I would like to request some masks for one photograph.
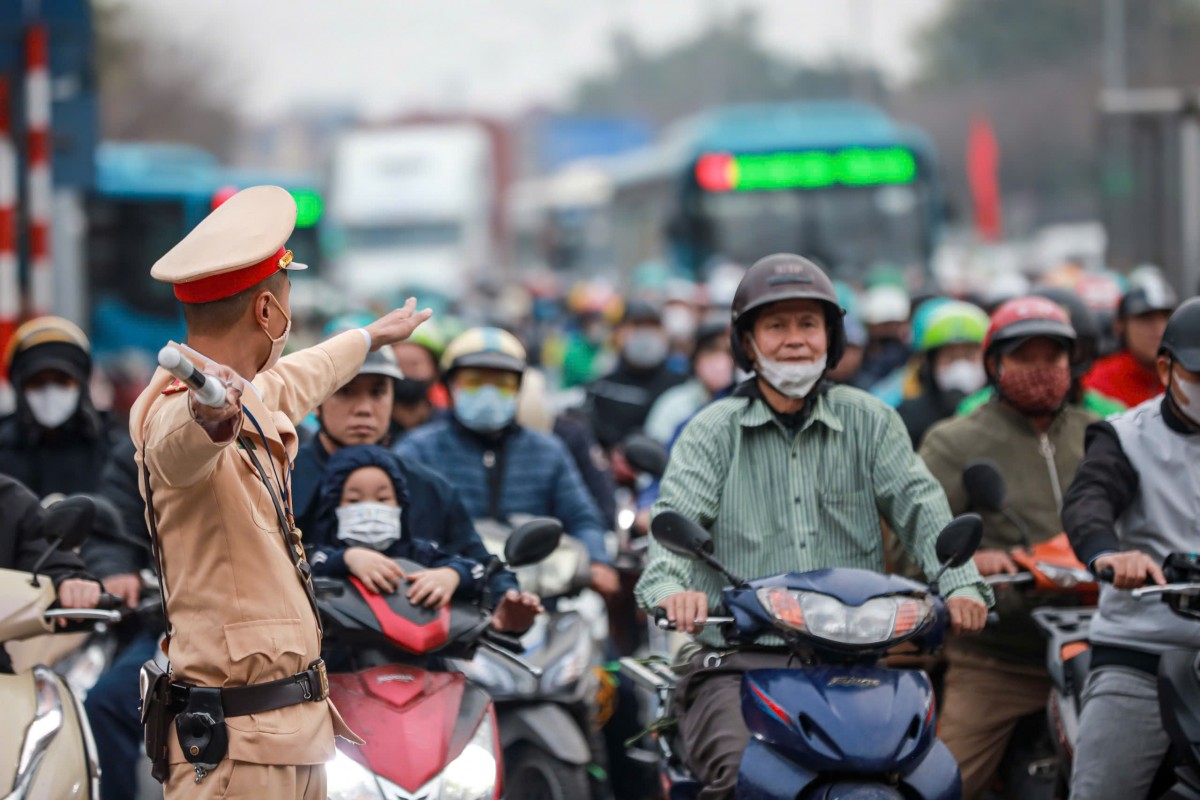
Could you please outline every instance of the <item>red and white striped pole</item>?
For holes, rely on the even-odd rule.
[[[9,87],[7,78],[0,77],[0,379],[4,378],[5,369],[2,356],[19,322],[21,310],[21,299],[17,255],[16,224],[18,186],[17,159],[12,137]]]
[[[53,280],[50,242],[52,207],[51,142],[50,126],[51,106],[48,35],[46,25],[34,22],[26,31],[26,100],[30,280],[30,299],[33,315],[50,313],[53,305]]]

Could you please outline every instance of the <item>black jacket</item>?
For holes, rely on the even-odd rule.
[[[593,436],[587,422],[572,416],[560,415],[555,421],[553,432],[566,446],[576,464],[589,493],[593,497],[606,525],[614,526],[616,517],[616,486],[606,455]]]
[[[123,523],[118,530],[97,529],[81,548],[81,554],[89,569],[98,577],[103,579],[114,575],[136,573],[145,568],[155,569],[145,517],[145,503],[140,493],[134,445],[131,439],[126,437],[113,447],[111,455],[101,473],[97,493],[115,506]]]
[[[933,425],[942,420],[954,416],[965,395],[957,391],[943,391],[938,388],[932,377],[930,366],[927,361],[918,372],[922,390],[919,396],[902,401],[897,410],[910,436],[914,449],[918,447],[925,434]]]
[[[22,398],[18,397],[18,409],[0,420],[0,474],[9,475],[24,484],[40,498],[55,493],[67,494],[96,491],[102,471],[109,457],[112,444],[110,437],[108,417],[92,408],[89,401],[81,400],[80,412],[58,429],[46,430],[36,423]]]
[[[0,568],[26,571],[31,569],[47,549],[41,527],[44,513],[37,498],[30,490],[14,479],[0,475]],[[90,578],[82,560],[72,552],[59,551],[50,556],[39,572],[51,578],[56,586],[70,577]],[[5,651],[0,647],[0,673],[11,673],[11,663]]]
[[[622,363],[610,374],[589,384],[587,388],[587,407],[596,439],[607,449],[619,444],[629,435],[641,429],[654,402],[667,390],[687,379],[687,375],[681,375],[669,369],[665,364],[651,370],[636,370]]]

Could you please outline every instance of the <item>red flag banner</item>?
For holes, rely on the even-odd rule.
[[[976,228],[981,238],[986,241],[998,241],[1002,235],[1002,218],[999,181],[999,147],[990,120],[984,117],[972,118],[967,146],[966,161],[967,174],[974,207]]]

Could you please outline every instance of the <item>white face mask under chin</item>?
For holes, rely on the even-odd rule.
[[[72,417],[78,408],[81,392],[80,387],[55,384],[48,384],[38,388],[25,391],[25,399],[35,420],[44,428],[53,429],[60,427]]]
[[[1176,396],[1174,406],[1194,424],[1200,425],[1200,384],[1190,382],[1182,379],[1177,375],[1172,375],[1172,391]]]
[[[382,552],[386,550],[401,537],[401,507],[379,503],[355,503],[336,508],[338,524],[337,538],[349,546],[363,546]]]
[[[983,387],[986,382],[986,374],[982,364],[970,360],[958,359],[935,371],[934,378],[936,384],[941,391],[956,391],[966,395],[971,395]]]
[[[785,396],[795,399],[802,399],[809,394],[826,370],[827,359],[824,355],[816,361],[807,363],[779,362],[765,358],[751,337],[751,346],[755,355],[756,373],[771,386]]]

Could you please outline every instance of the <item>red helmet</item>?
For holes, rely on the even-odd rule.
[[[985,358],[991,356],[994,349],[1006,345],[1014,346],[1030,338],[1042,336],[1061,340],[1069,349],[1073,347],[1077,337],[1067,312],[1058,304],[1046,298],[1038,296],[1026,296],[1006,301],[993,312],[983,344]]]

